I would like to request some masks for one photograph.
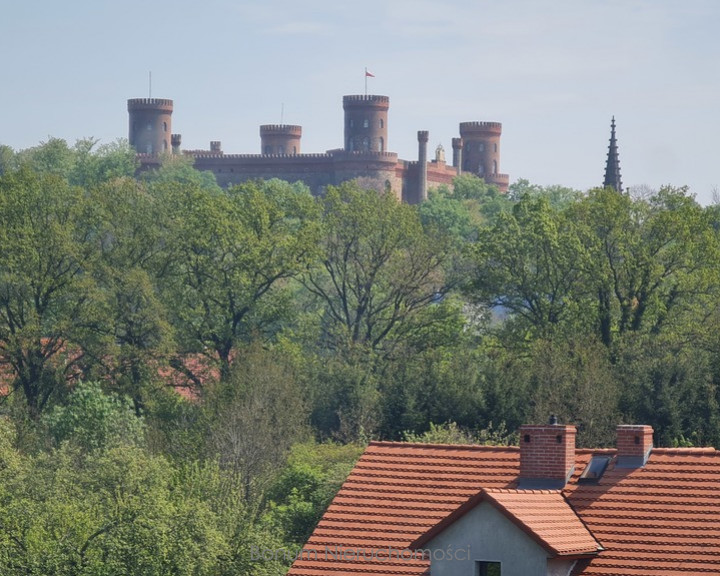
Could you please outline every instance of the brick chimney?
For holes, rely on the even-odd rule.
[[[616,468],[639,468],[644,466],[648,459],[653,446],[653,428],[648,425],[618,425],[616,430],[617,432],[617,455]]]
[[[576,430],[575,426],[557,424],[557,420],[553,415],[548,425],[524,425],[520,427],[520,476],[518,482],[518,489],[559,489],[563,488],[574,471],[575,463],[575,444]]]

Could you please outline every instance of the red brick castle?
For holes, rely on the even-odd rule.
[[[173,100],[146,98],[128,100],[130,144],[137,152],[144,169],[159,165],[163,155],[169,153],[190,155],[195,159],[195,169],[213,172],[219,185],[224,187],[253,179],[279,178],[289,181],[302,181],[315,193],[320,193],[324,187],[359,178],[365,186],[382,190],[389,187],[402,201],[415,204],[426,199],[428,186],[452,183],[452,178],[461,173],[473,173],[504,192],[508,189],[509,175],[500,173],[500,139],[503,125],[496,122],[464,122],[459,125],[459,137],[452,139],[452,165],[447,164],[442,146],[436,149],[434,159],[428,161],[427,147],[429,136],[427,131],[418,131],[418,161],[401,160],[396,153],[388,151],[388,121],[389,97],[377,95],[348,95],[343,97],[344,119],[344,147],[320,153],[301,153],[302,126],[278,124],[260,126],[260,154],[225,154],[219,141],[210,142],[210,150],[181,150],[181,135],[172,133]]]

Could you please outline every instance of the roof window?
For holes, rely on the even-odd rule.
[[[578,483],[597,483],[603,475],[611,459],[611,456],[596,456],[598,455],[592,457],[592,458],[586,467],[578,480]]]

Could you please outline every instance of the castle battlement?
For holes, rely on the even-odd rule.
[[[385,107],[389,107],[389,97],[380,95],[347,95],[343,97],[343,102],[344,106],[350,106],[357,105],[362,106],[375,105]]]
[[[169,99],[145,98],[139,98],[135,99],[130,99],[127,101],[128,111],[134,111],[146,109],[150,109],[154,110],[163,109],[172,112],[173,106],[173,100]]]
[[[264,135],[277,133],[278,134],[285,134],[298,135],[298,136],[302,134],[302,126],[298,125],[272,124],[266,125],[260,125],[260,132],[261,136]]]
[[[350,159],[371,159],[378,160],[397,161],[397,153],[393,152],[369,151],[349,151],[340,149],[332,152],[332,157],[337,158],[344,157]]]
[[[284,154],[233,154],[215,153],[211,151],[205,151],[191,150],[182,152],[195,158],[212,159],[214,158],[219,159],[251,160],[268,161],[275,159],[301,160],[304,159],[321,159],[328,160],[332,158],[331,154],[323,153]]]
[[[481,132],[486,133],[501,134],[502,130],[502,123],[494,122],[473,121],[471,122],[464,122],[460,123],[460,133],[474,132],[476,133]]]

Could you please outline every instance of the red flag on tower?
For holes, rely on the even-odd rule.
[[[365,76],[368,77],[375,77],[374,74],[370,73],[366,68],[365,72]]]

